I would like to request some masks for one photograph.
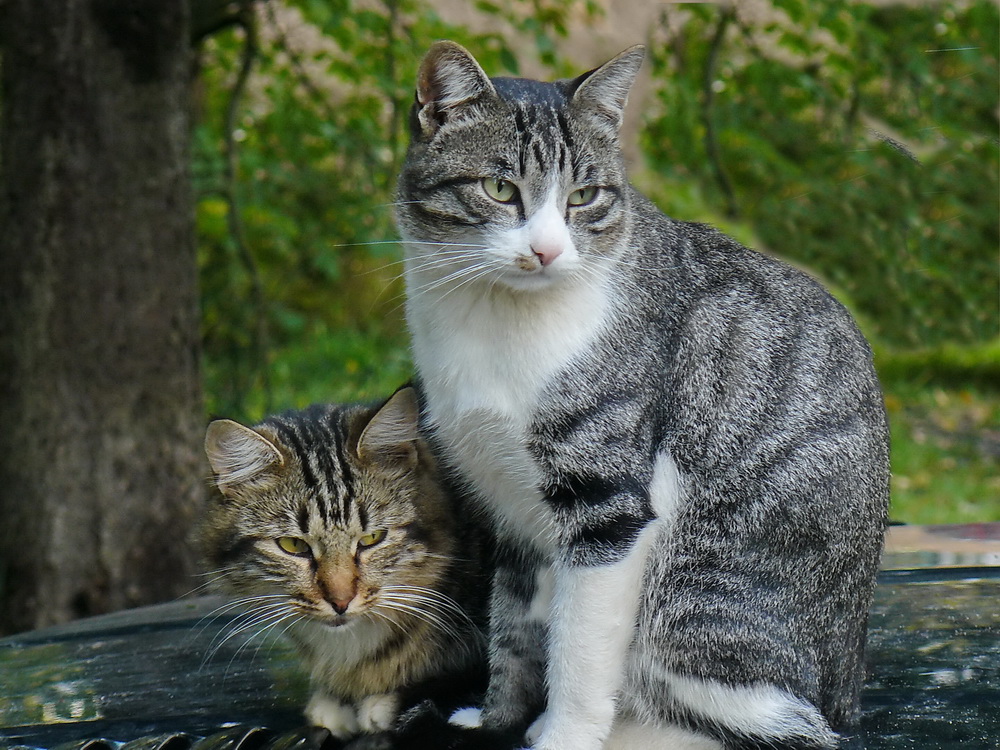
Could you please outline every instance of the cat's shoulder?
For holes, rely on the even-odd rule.
[[[676,219],[665,214],[649,199],[635,191],[634,200],[640,249],[648,266],[664,270],[666,278],[684,276],[687,286],[720,294],[740,293],[760,298],[768,298],[781,306],[840,307],[824,285],[809,272],[782,259],[745,245],[710,224]]]

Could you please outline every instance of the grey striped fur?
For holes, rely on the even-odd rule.
[[[806,274],[742,246],[708,226],[671,220],[628,184],[618,134],[626,96],[644,54],[636,47],[576,80],[552,83],[487,77],[467,51],[447,41],[433,46],[420,67],[409,149],[398,186],[398,221],[407,251],[408,318],[428,426],[441,459],[473,490],[498,536],[501,552],[491,611],[491,682],[481,719],[486,726],[524,726],[535,750],[590,750],[624,746],[627,737],[694,737],[690,746],[831,748],[857,721],[867,619],[886,519],[889,474],[887,425],[869,348],[847,311]]]

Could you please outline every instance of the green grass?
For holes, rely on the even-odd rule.
[[[892,519],[917,524],[962,523],[1000,520],[1000,339],[969,346],[948,345],[919,351],[891,351],[876,346],[876,362],[884,386],[892,438]]]
[[[897,381],[888,383],[886,394],[892,438],[892,489],[891,516],[893,520],[916,524],[968,523],[1000,520],[1000,392],[978,388],[932,386]]]

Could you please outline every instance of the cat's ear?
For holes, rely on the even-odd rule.
[[[572,102],[596,113],[608,122],[616,132],[621,126],[629,92],[632,87],[645,56],[645,46],[637,45],[627,49],[605,64],[579,77],[571,82]]]
[[[393,473],[404,474],[416,466],[418,457],[416,443],[418,439],[419,409],[415,393],[412,387],[404,387],[394,394],[372,417],[360,436],[357,451],[362,462],[368,463]]]
[[[434,43],[423,59],[418,74],[412,126],[424,137],[430,137],[456,109],[469,102],[495,91],[488,77],[473,56],[459,44],[448,41]]]
[[[223,494],[228,496],[241,487],[261,485],[270,479],[274,471],[284,465],[284,459],[281,453],[270,440],[257,432],[229,419],[219,419],[211,422],[206,430],[205,449],[218,487]]]

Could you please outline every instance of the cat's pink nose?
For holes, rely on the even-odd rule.
[[[353,593],[348,597],[339,597],[341,598],[331,597],[329,600],[331,605],[337,614],[341,615],[345,613],[353,600],[354,596]]]
[[[561,244],[555,243],[539,243],[532,244],[531,248],[533,253],[539,260],[542,266],[548,266],[558,257],[562,254],[563,248]]]

